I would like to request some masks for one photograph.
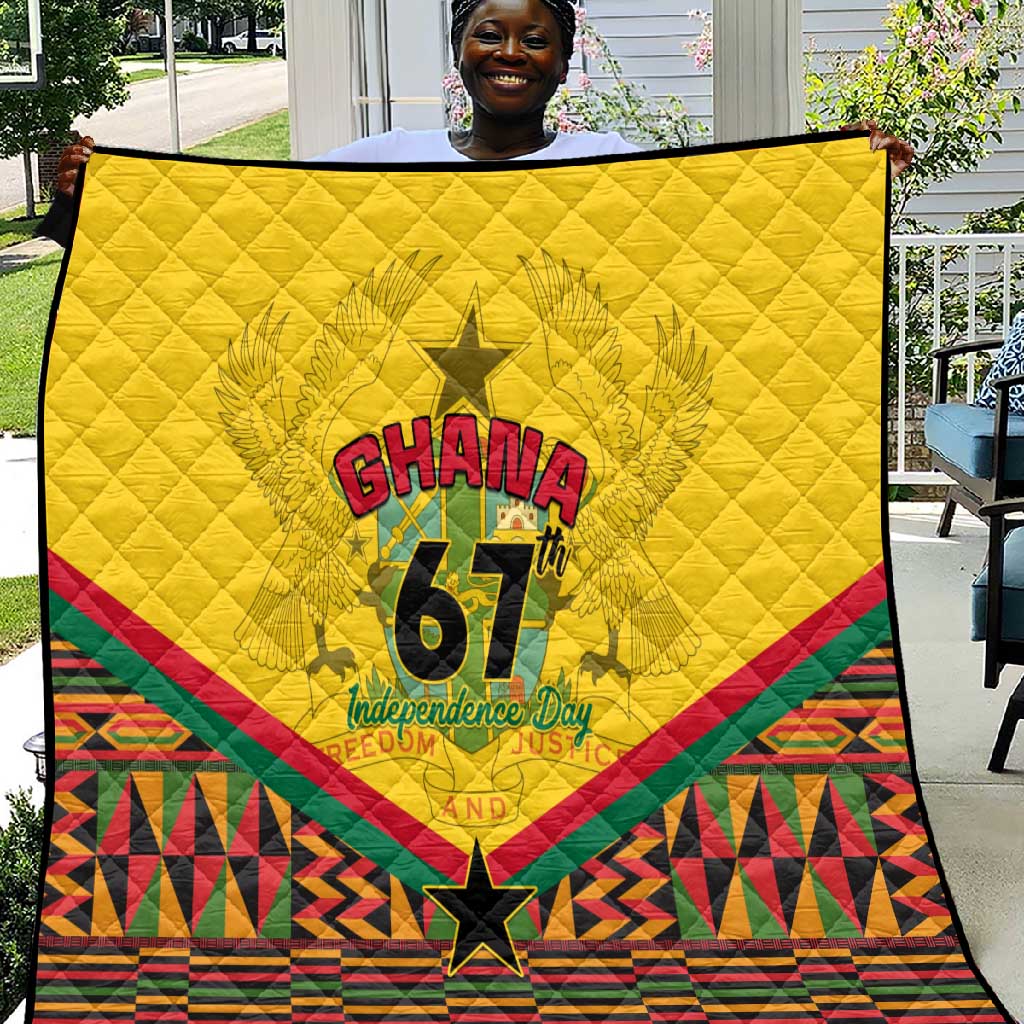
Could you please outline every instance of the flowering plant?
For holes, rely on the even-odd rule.
[[[875,119],[885,130],[911,143],[917,150],[913,165],[894,182],[894,216],[900,218],[909,199],[957,172],[974,170],[990,152],[985,145],[991,140],[1001,141],[1000,128],[1007,110],[1020,110],[1020,97],[1012,90],[1001,88],[1001,64],[1005,57],[1015,58],[1021,47],[1024,18],[1020,4],[982,0],[890,0],[885,26],[889,34],[885,51],[871,45],[851,59],[833,53],[827,67],[819,70],[809,63],[807,74],[808,129],[822,130],[865,119]]]
[[[621,64],[614,56],[607,42],[588,18],[585,5],[578,3],[576,48],[583,54],[585,67],[596,67],[610,83],[599,85],[586,70],[578,73],[574,88],[566,86],[558,91],[548,107],[546,121],[548,128],[562,132],[601,131],[616,130],[638,144],[649,144],[659,148],[683,147],[691,144],[694,136],[706,136],[711,133],[705,125],[692,122],[683,99],[673,96],[661,100],[650,97],[644,87],[625,79]],[[466,130],[472,125],[472,109],[458,70],[454,67],[443,77],[442,86],[448,124],[454,130]]]
[[[711,12],[694,9],[687,12],[687,16],[692,19],[699,19],[702,24],[701,32],[695,42],[687,44],[686,52],[694,58],[695,67],[700,71],[709,70],[713,64],[713,41],[712,18]]]
[[[1001,87],[1002,63],[1020,52],[1024,30],[1022,4],[976,0],[891,0],[884,24],[889,34],[884,51],[872,45],[851,59],[834,53],[824,70],[809,62],[807,71],[808,127],[817,131],[864,119],[874,119],[886,130],[912,143],[917,151],[912,166],[893,183],[893,218],[900,231],[925,234],[935,228],[906,214],[907,201],[958,172],[973,171],[990,152],[987,143],[1001,140],[1000,129],[1007,110],[1020,110],[1020,98],[1012,91]],[[906,388],[927,394],[931,388],[934,250],[928,246],[907,248],[905,307],[907,338]],[[965,274],[946,282],[941,298],[941,343],[965,339],[971,302]],[[997,328],[1004,321],[1002,268],[992,275],[979,275],[974,309],[978,324]],[[1016,207],[967,216],[962,231],[998,232],[1019,230],[1022,210]],[[947,273],[967,257],[965,247],[949,245],[940,252],[940,272]],[[896,370],[898,348],[893,337],[890,346],[890,393],[895,394],[899,379]],[[960,387],[966,383],[966,367],[953,363],[951,379]],[[1021,271],[1015,266],[1010,277],[1011,296],[1020,296]],[[900,303],[899,283],[890,284],[890,300],[894,315]]]

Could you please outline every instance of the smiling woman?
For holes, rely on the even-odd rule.
[[[570,0],[453,0],[451,37],[456,63],[474,108],[473,129],[453,134],[443,130],[410,132],[400,129],[337,149],[318,159],[329,161],[395,163],[472,160],[561,159],[638,151],[637,147],[614,132],[561,134],[545,129],[544,116],[547,105],[567,77],[576,29],[576,5]]]

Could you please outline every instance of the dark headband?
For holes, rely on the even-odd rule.
[[[552,13],[559,27],[562,36],[563,54],[566,60],[573,55],[577,25],[576,16],[576,6],[573,0],[540,0]],[[457,60],[460,52],[463,35],[471,14],[485,0],[452,0],[452,14],[451,39],[454,52]]]

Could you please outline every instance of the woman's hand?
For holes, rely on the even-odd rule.
[[[85,136],[77,143],[66,147],[62,153],[57,169],[57,189],[70,197],[73,197],[78,168],[86,163],[91,154],[95,145],[94,139],[90,136]]]
[[[847,131],[862,130],[870,130],[871,134],[869,141],[872,152],[885,147],[890,153],[890,172],[891,178],[895,178],[909,167],[915,154],[914,148],[908,143],[880,129],[876,122],[872,120],[865,120],[841,126],[840,130]]]

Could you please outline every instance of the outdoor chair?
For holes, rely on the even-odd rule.
[[[973,639],[986,641],[986,687],[992,672],[996,684],[1004,664],[1024,664],[1024,528],[1024,523],[1006,524],[1006,516],[1011,513],[1024,511],[1024,499],[1008,499],[981,507],[980,513],[990,519],[993,528],[989,538],[995,546],[990,546],[987,564],[974,583],[972,597]],[[1024,716],[1024,676],[1009,698],[988,767],[991,772],[1002,772],[1018,723]],[[999,580],[1001,585],[993,585],[992,580]]]
[[[1017,313],[1005,339],[991,338],[934,350],[935,365],[933,404],[925,412],[925,441],[932,453],[934,467],[945,472],[953,481],[937,531],[940,537],[948,536],[957,504],[987,522],[989,528],[988,563],[975,583],[973,639],[985,641],[984,687],[997,688],[1001,669],[1006,664],[1024,665],[1024,600],[1019,606],[1015,595],[1024,593],[1024,535],[1015,538],[1006,521],[1006,514],[1024,510],[1024,415],[1011,414],[1011,407],[1020,410],[1019,385],[1024,384],[1024,313]],[[955,356],[998,347],[1002,347],[981,389],[993,407],[948,401],[949,361]],[[1019,563],[1021,592],[1016,590]],[[1004,580],[1004,560],[1008,569]]]
[[[1024,496],[1003,496],[999,489],[1006,478],[1006,466],[1010,449],[1008,429],[1010,419],[1024,420],[1024,417],[1011,417],[1008,410],[1010,388],[1024,383],[1024,373],[996,379],[992,384],[998,395],[994,416],[995,430],[991,442],[993,500],[978,507],[977,514],[989,522],[989,541],[987,563],[972,586],[972,639],[985,642],[984,683],[987,688],[996,688],[1002,668],[1007,664],[1024,665],[1024,528],[1024,522],[1007,521],[1007,516],[1024,512]],[[1001,773],[1018,723],[1024,716],[1024,677],[1009,699],[989,764],[989,771]]]
[[[949,535],[957,504],[978,517],[983,505],[1009,498],[1024,498],[1024,416],[1010,415],[1008,407],[1009,386],[1022,380],[1015,378],[1000,391],[996,409],[948,401],[948,380],[950,360],[955,356],[999,348],[1004,342],[995,338],[936,349],[931,354],[936,362],[933,401],[925,414],[925,441],[932,454],[933,467],[947,474],[954,482],[948,493],[937,531],[938,536],[945,537]],[[1001,437],[1001,451],[996,453],[996,437]]]

